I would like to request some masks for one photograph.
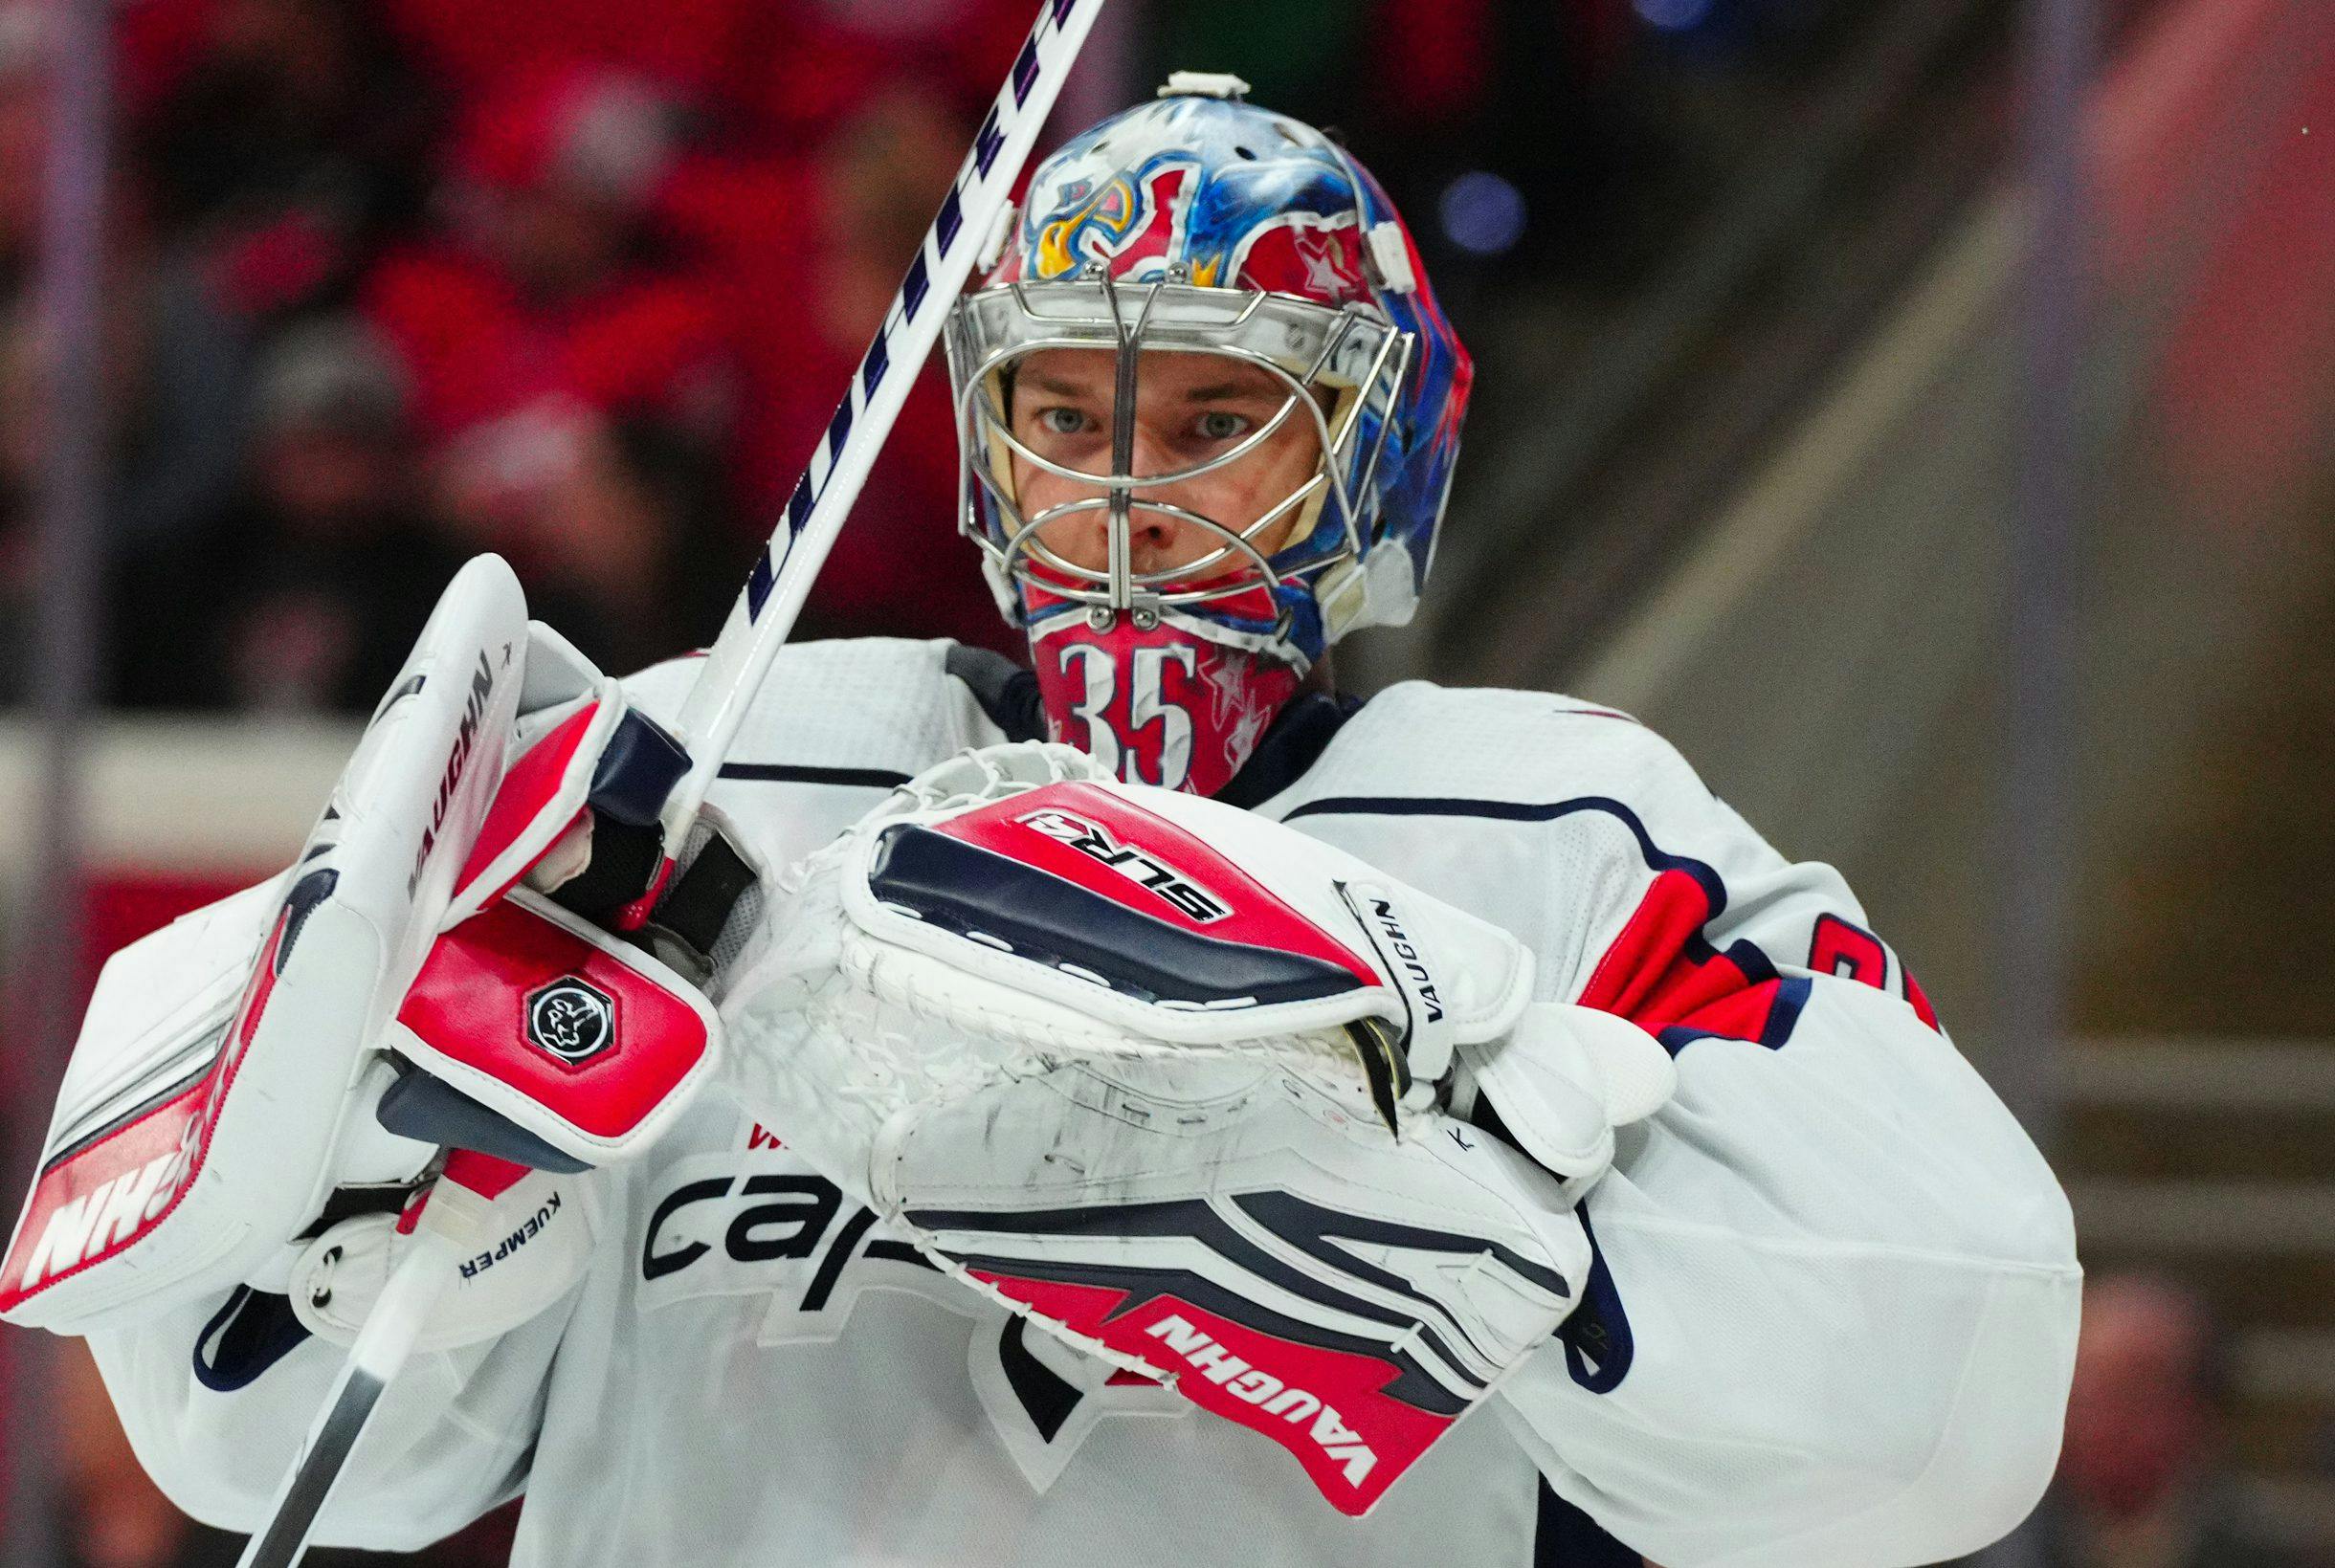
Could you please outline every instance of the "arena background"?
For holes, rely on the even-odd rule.
[[[2072,1192],[2094,1284],[2177,1306],[2182,1331],[2081,1387],[2069,1464],[2135,1467],[2220,1543],[2195,1563],[2335,1562],[2335,6],[2287,0],[1113,0],[1056,121],[1064,130],[1146,94],[1170,67],[1238,72],[1258,101],[1338,128],[1404,208],[1481,377],[1434,587],[1416,625],[1342,649],[1342,677],[1558,687],[1649,719],[1785,851],[1839,863],[1967,1051],[2046,1142]],[[664,0],[653,24],[624,0],[12,0],[0,6],[0,909],[8,1209],[20,1198],[86,985],[114,946],[282,863],[452,566],[484,547],[515,562],[536,610],[613,669],[702,642],[877,318],[1030,17],[1030,0]],[[182,1520],[140,1475],[77,1344],[0,1330],[8,1380],[0,1561],[134,1568],[233,1561],[233,1541]],[[1010,647],[953,522],[946,399],[928,373],[812,600],[805,632],[957,636]],[[416,1563],[500,1563],[509,1524],[494,1519]],[[2109,1532],[2095,1562],[2173,1561]],[[2029,1530],[1989,1560],[2061,1561]]]

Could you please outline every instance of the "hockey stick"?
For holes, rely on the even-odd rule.
[[[411,1248],[371,1308],[295,1461],[271,1501],[269,1523],[247,1544],[238,1568],[291,1568],[304,1550],[312,1527],[380,1399],[404,1365],[439,1297],[452,1283],[456,1267],[485,1242],[493,1199],[527,1173],[524,1168],[487,1156],[453,1150],[415,1224]]]
[[[839,405],[684,701],[678,728],[691,766],[670,794],[660,819],[666,871],[679,852],[748,705],[789,631],[955,299],[1008,207],[1008,196],[1103,0],[1044,0],[1038,16]],[[465,1248],[464,1227],[482,1224],[483,1200],[508,1183],[486,1159],[456,1152],[424,1210],[411,1248],[384,1289],[271,1508],[270,1523],[247,1547],[238,1568],[292,1568],[305,1549],[308,1534],[381,1396],[402,1368]]]
[[[944,318],[1007,209],[1008,195],[1103,0],[1045,0],[1041,12],[834,416],[711,650],[681,709],[678,737],[691,759],[689,771],[671,793],[660,816],[667,864],[685,848],[687,836],[746,709],[789,632],[922,364],[941,333]]]

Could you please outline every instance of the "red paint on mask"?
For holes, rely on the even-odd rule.
[[[1209,641],[1170,623],[1139,631],[1123,613],[1105,630],[1097,630],[1081,616],[1033,638],[1033,654],[1050,738],[1086,751],[1123,780],[1213,795],[1232,780],[1253,753],[1275,717],[1297,693],[1302,676],[1281,660]]]

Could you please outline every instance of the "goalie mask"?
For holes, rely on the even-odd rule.
[[[954,307],[945,337],[962,450],[961,527],[979,543],[1002,609],[1028,632],[1050,732],[1128,780],[1212,794],[1232,779],[1330,642],[1360,626],[1407,622],[1432,559],[1472,376],[1470,362],[1428,289],[1409,234],[1380,188],[1340,146],[1303,123],[1238,101],[1235,78],[1178,75],[1159,98],[1080,134],[1039,166],[990,279]]]

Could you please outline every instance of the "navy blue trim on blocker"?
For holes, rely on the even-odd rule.
[[[1677,870],[1692,877],[1704,892],[1709,907],[1704,925],[1716,920],[1727,907],[1729,895],[1721,874],[1707,862],[1663,850],[1654,842],[1638,814],[1618,800],[1591,796],[1551,803],[1518,803],[1460,798],[1418,797],[1327,797],[1300,805],[1279,819],[1286,823],[1310,815],[1441,816],[1534,823],[1548,822],[1586,810],[1612,816],[1632,833],[1648,867],[1657,872]],[[1687,939],[1686,955],[1701,964],[1722,957],[1736,965],[1751,985],[1779,982],[1778,997],[1755,1044],[1773,1049],[1787,1044],[1812,989],[1806,977],[1784,978],[1765,952],[1747,939],[1736,941],[1722,953],[1698,930]],[[1674,1056],[1686,1045],[1703,1038],[1736,1038],[1709,1030],[1675,1025],[1656,1032],[1656,1037]]]
[[[72,1140],[49,1155],[40,1167],[40,1175],[45,1176],[75,1157],[129,1126],[188,1091],[211,1072],[216,1061],[215,1054],[194,1066],[164,1088],[88,1132],[77,1134]]]
[[[656,823],[667,796],[688,770],[689,757],[675,738],[641,712],[626,711],[597,762],[586,800],[595,812],[632,826],[644,827]]]
[[[592,1167],[551,1144],[537,1134],[432,1074],[410,1068],[385,1090],[375,1107],[375,1120],[387,1131],[423,1142],[473,1150],[540,1170],[560,1174],[578,1174]]]

